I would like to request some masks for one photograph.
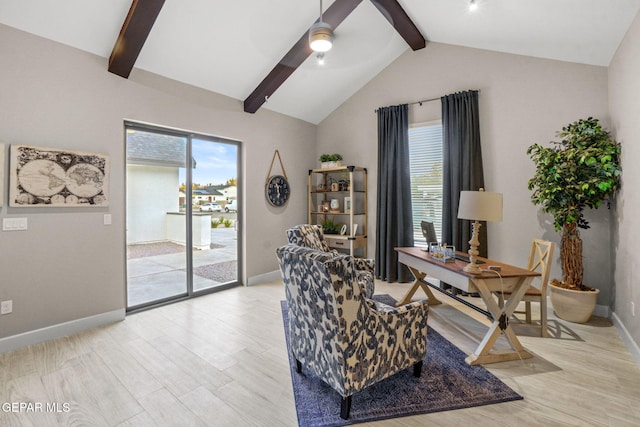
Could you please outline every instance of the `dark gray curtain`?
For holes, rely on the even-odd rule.
[[[456,249],[467,252],[469,248],[468,242],[471,238],[471,221],[457,219],[460,191],[478,191],[484,184],[479,122],[478,91],[466,91],[441,97],[442,109],[443,141],[443,194],[442,237],[445,243],[455,245]],[[480,232],[480,244],[479,248],[480,256],[487,257],[487,246],[486,223],[483,223]]]
[[[391,282],[403,282],[412,281],[413,277],[406,266],[398,262],[398,256],[395,247],[413,246],[413,225],[410,183],[408,125],[408,104],[396,106],[378,108],[378,163],[377,204],[375,273],[378,278]]]

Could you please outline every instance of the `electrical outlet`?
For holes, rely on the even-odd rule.
[[[0,313],[1,315],[8,314],[12,313],[12,300],[8,300],[6,301],[2,301],[0,304]]]
[[[635,306],[633,300],[631,303],[631,313],[634,318],[635,316]]]

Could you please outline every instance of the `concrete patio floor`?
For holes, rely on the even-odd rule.
[[[128,288],[127,293],[128,307],[133,307],[143,304],[186,293],[186,254],[184,250],[174,253],[154,254],[152,249],[150,254],[128,259],[127,266],[127,276]],[[211,234],[212,250],[193,250],[193,264],[194,270],[193,283],[194,291],[211,288],[237,280],[237,231],[233,228],[211,228]]]

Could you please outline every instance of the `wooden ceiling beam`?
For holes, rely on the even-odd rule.
[[[374,5],[392,25],[414,51],[424,48],[426,45],[426,41],[416,26],[399,3],[397,0],[370,0]]]
[[[266,101],[287,79],[313,52],[309,46],[308,39],[308,30],[302,36],[249,96],[244,100],[244,111],[250,113],[255,113]],[[344,20],[363,0],[336,0],[323,14],[323,21],[329,24],[335,30]]]
[[[164,4],[165,0],[133,0],[127,16],[122,27],[109,59],[108,71],[125,78],[128,78],[146,40]]]

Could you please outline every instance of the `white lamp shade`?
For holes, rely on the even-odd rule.
[[[463,219],[485,221],[502,221],[503,202],[501,193],[478,191],[461,191],[460,196],[458,212],[458,218]]]

